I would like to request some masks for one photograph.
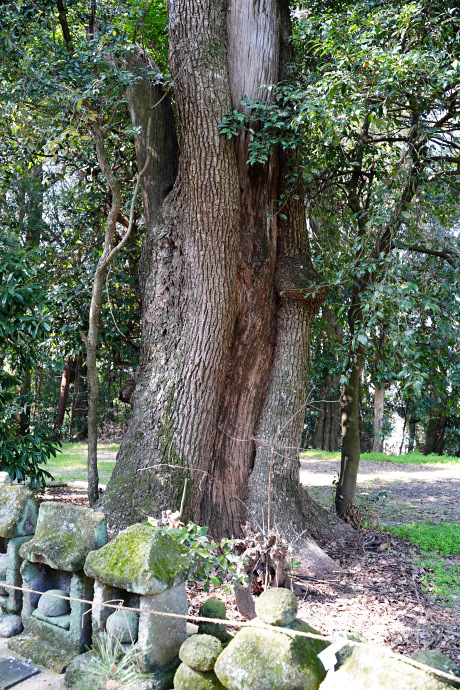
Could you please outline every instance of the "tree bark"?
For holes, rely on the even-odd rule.
[[[364,359],[364,348],[359,344],[355,358],[351,363],[348,383],[344,384],[342,398],[341,418],[342,430],[342,440],[341,465],[338,484],[336,490],[335,505],[338,516],[343,519],[347,517],[353,509],[360,457],[359,407],[359,382]]]
[[[179,505],[185,478],[189,477],[185,516],[207,525],[214,536],[236,536],[246,518],[267,524],[269,499],[268,483],[271,476],[270,523],[296,538],[310,523],[313,528],[316,511],[299,484],[298,446],[303,418],[310,323],[325,293],[317,289],[318,277],[310,265],[303,202],[287,203],[290,222],[279,222],[276,204],[285,163],[275,152],[265,165],[247,166],[249,134],[243,131],[234,142],[219,135],[219,124],[232,107],[238,107],[242,97],[269,97],[259,86],[279,79],[280,17],[275,0],[230,0],[225,16],[218,0],[168,0],[170,61],[176,99],[180,157],[173,191],[165,187],[147,189],[154,181],[148,173],[142,189],[148,221],[141,274],[143,300],[141,352],[132,401],[133,414],[102,504],[114,526],[121,526]],[[312,565],[330,567],[330,560],[307,536],[302,542]],[[129,107],[133,121],[142,119],[143,102],[133,94]],[[158,131],[166,131],[173,121],[159,113]],[[138,165],[145,145],[138,137]],[[170,166],[168,180],[174,181],[175,169]],[[321,514],[321,524],[331,527],[326,516]]]
[[[416,435],[416,420],[415,418],[412,414],[409,419],[409,429],[408,452],[413,452],[413,451],[415,447]]]
[[[383,434],[384,416],[384,388],[376,385],[374,393],[374,431],[373,452],[383,453],[383,446],[384,438]]]
[[[426,432],[426,437],[423,454],[428,455],[432,453],[442,455],[444,446],[444,436],[447,419],[445,414],[438,410],[434,410],[430,417]]]
[[[64,368],[62,373],[56,420],[54,426],[55,430],[61,429],[63,423],[68,400],[69,391],[71,376],[71,372],[73,364],[71,358],[67,358],[65,361]]]
[[[339,447],[340,409],[339,392],[339,382],[338,377],[328,376],[325,384],[320,394],[321,400],[319,404],[320,408],[315,429],[313,446],[317,449],[333,452],[337,451]]]

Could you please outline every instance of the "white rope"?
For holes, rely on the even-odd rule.
[[[211,623],[240,628],[246,627],[280,632],[292,636],[299,636],[333,643],[337,641],[336,636],[328,636],[295,630],[284,627],[269,625],[259,621],[240,621],[216,618],[212,618],[187,614],[170,613],[162,611],[142,610],[138,608],[105,602],[98,602],[47,592],[47,596],[70,601],[89,604],[91,608],[103,607],[140,613],[188,620],[190,621]],[[452,674],[440,670],[396,653],[384,647],[378,647],[379,651],[388,656],[429,673],[434,674],[446,679],[460,683],[460,678]],[[45,592],[24,587],[15,586],[4,582],[0,582],[0,587],[14,590],[43,595]],[[353,646],[376,650],[376,646],[343,638],[344,646]]]

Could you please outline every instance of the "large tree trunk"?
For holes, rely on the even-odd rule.
[[[279,75],[280,17],[275,0],[231,0],[224,15],[218,0],[168,0],[171,71],[175,88],[180,155],[177,177],[172,192],[166,198],[167,185],[153,189],[154,179],[147,173],[143,191],[148,225],[140,283],[143,294],[143,325],[140,359],[132,401],[133,415],[102,503],[115,527],[179,506],[186,476],[190,478],[186,514],[197,522],[209,525],[214,536],[239,534],[245,518],[267,525],[270,505],[270,525],[278,527],[290,538],[298,537],[305,528],[331,527],[324,513],[315,523],[316,509],[300,487],[298,452],[305,400],[310,323],[325,291],[314,292],[318,279],[310,264],[303,205],[300,200],[287,202],[287,222],[277,219],[275,202],[282,188],[286,161],[274,154],[266,165],[247,166],[248,134],[244,132],[233,142],[218,134],[223,116],[239,105],[242,97],[269,97],[259,86],[277,81]],[[298,541],[314,569],[331,567],[331,562],[308,537]],[[151,103],[132,92],[129,105],[133,122],[142,122]],[[172,123],[171,110],[157,126],[162,132]],[[138,165],[142,164],[145,143],[138,139]],[[289,30],[285,13],[282,24],[285,41]],[[168,179],[172,183],[176,168],[170,166]],[[154,93],[146,81],[144,91]]]
[[[374,395],[374,431],[373,452],[383,453],[383,444],[384,438],[383,434],[384,416],[384,388],[375,386]]]

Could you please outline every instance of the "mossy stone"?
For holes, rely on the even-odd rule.
[[[267,590],[261,594],[255,603],[255,609],[258,617],[265,623],[270,625],[283,626],[288,625],[296,619],[298,608],[297,600],[294,594],[290,591],[284,588],[273,588]]]
[[[455,663],[450,659],[437,650],[430,650],[428,649],[419,651],[411,655],[411,658],[418,662],[442,671],[446,673],[451,673],[460,679],[460,666]],[[443,679],[443,681],[454,687],[460,687],[460,683],[458,681]]]
[[[122,643],[131,643],[137,640],[138,634],[139,615],[136,612],[127,610],[127,611],[122,610],[120,611],[116,611],[107,618],[106,625],[106,630],[109,635]]]
[[[191,636],[182,643],[179,653],[180,659],[190,667],[195,670],[206,672],[212,670],[219,655],[222,651],[222,644],[216,637],[204,634],[199,634]]]
[[[375,648],[354,647],[351,654],[334,673],[329,674],[321,686],[321,690],[423,690],[442,690],[449,687],[449,683],[440,677],[436,677],[400,660],[388,656],[383,649]]]
[[[199,610],[199,616],[210,618],[215,618],[226,619],[226,608],[224,602],[215,598],[211,598],[202,604]],[[199,623],[198,632],[200,634],[211,635],[219,639],[223,643],[227,643],[233,639],[233,636],[229,634],[225,624],[218,624],[206,622]]]
[[[315,640],[303,637],[295,636],[287,629],[285,633],[267,629],[243,628],[217,659],[214,670],[219,679],[228,690],[288,690],[317,690],[325,676],[325,670],[317,656],[318,647]]]
[[[36,528],[38,511],[38,507],[33,494],[28,488],[22,485],[8,485],[4,484],[0,486],[0,537],[11,538],[30,535],[34,534]]]
[[[183,662],[177,670],[174,679],[174,690],[225,690],[225,687],[221,683],[213,671],[207,672],[201,672],[193,669]]]
[[[62,590],[52,589],[42,594],[38,602],[37,608],[40,613],[49,617],[54,617],[64,615],[70,612],[70,602],[66,599],[61,599],[56,596],[51,595],[56,595],[65,597],[69,596],[68,593]]]
[[[160,528],[144,524],[137,524],[129,527],[123,531],[113,540],[100,549],[89,554],[85,564],[85,573],[105,584],[143,595],[159,593],[185,582],[196,567],[195,557],[189,548],[177,542]]]
[[[107,528],[104,514],[85,507],[54,502],[43,502],[40,507],[35,534],[31,540],[21,546],[20,553],[21,558],[33,562],[39,562],[44,558],[47,564],[54,569],[75,572],[82,570],[87,556],[89,552],[102,546],[107,540]]]

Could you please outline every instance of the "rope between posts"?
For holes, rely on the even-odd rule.
[[[333,643],[337,641],[336,637],[289,629],[284,627],[266,624],[262,622],[244,621],[204,617],[190,614],[182,614],[147,610],[106,602],[98,602],[46,592],[47,596],[69,601],[88,604],[92,608],[104,607],[119,610],[131,611],[144,614],[183,619],[191,621],[219,624],[228,627],[247,627],[280,632],[292,636],[299,636]],[[460,678],[452,674],[440,670],[396,653],[384,647],[377,648],[387,656],[403,662],[414,667],[449,680],[460,683]],[[1,588],[43,595],[45,592],[24,587],[20,587],[0,581]],[[353,646],[376,650],[376,646],[344,638],[344,646]]]

